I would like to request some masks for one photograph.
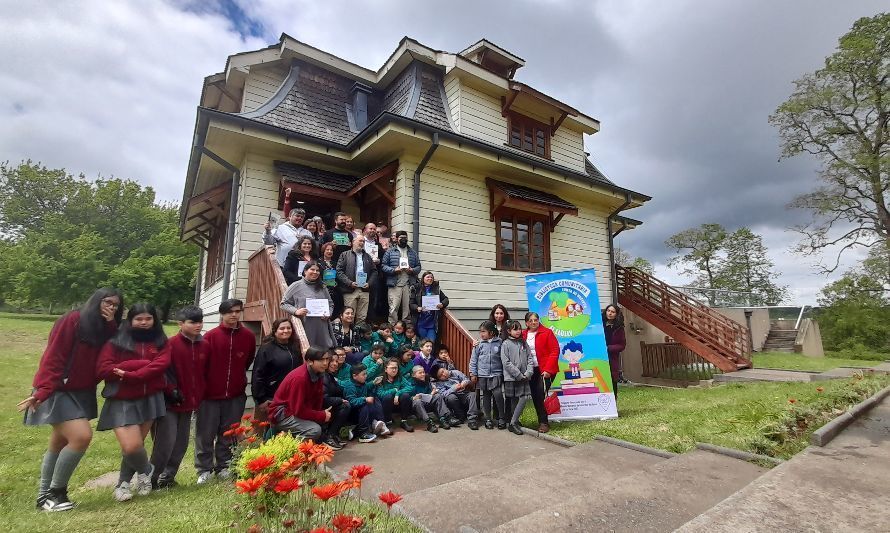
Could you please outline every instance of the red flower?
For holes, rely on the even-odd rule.
[[[246,414],[242,416],[241,419],[245,421],[251,420],[252,416],[250,414]]]
[[[312,490],[313,494],[319,499],[323,501],[326,501],[337,496],[341,493],[341,486],[337,483],[329,483],[329,484],[317,487],[313,487]]]
[[[294,527],[295,523],[295,519],[287,519],[282,522],[282,526],[285,528],[290,528]]]
[[[362,480],[355,478],[349,478],[338,483],[341,489],[341,492],[346,492],[352,489],[356,489],[361,487]]]
[[[257,473],[262,471],[274,465],[276,461],[276,457],[272,455],[262,455],[248,462],[246,466],[249,471],[253,473]]]
[[[260,427],[268,427],[271,425],[270,422],[266,421],[263,421],[256,424]]]
[[[393,505],[399,502],[403,498],[398,494],[391,491],[379,494],[378,497],[389,509]]]
[[[274,491],[279,494],[292,492],[299,489],[303,485],[299,478],[294,477],[290,477],[278,481],[274,488]]]
[[[267,474],[262,474],[249,479],[237,481],[236,483],[237,491],[242,494],[246,493],[254,496],[258,490],[265,484],[269,477]]]
[[[247,530],[247,533],[261,533],[262,531],[262,527],[256,524],[252,524]]]
[[[235,422],[229,426],[230,429],[234,429],[240,426],[241,425],[240,422]]]
[[[371,466],[362,464],[364,465],[357,465],[352,467],[349,472],[350,477],[358,479],[362,479],[373,472],[373,468]]]
[[[305,456],[309,456],[311,452],[314,445],[314,443],[311,439],[309,440],[305,440],[301,442],[298,446],[300,453]]]
[[[312,530],[308,532],[310,533],[335,533],[334,531],[323,527],[318,527]]]
[[[231,437],[235,435],[235,430],[233,429],[229,429],[231,430],[226,430],[223,434],[224,437]]]
[[[334,455],[334,451],[331,447],[324,444],[313,446],[309,459],[317,464],[320,464],[332,461]]]
[[[345,515],[341,513],[333,517],[331,524],[336,528],[339,533],[350,533],[363,525],[363,518],[356,516]]]
[[[798,401],[794,398],[789,398],[788,401],[789,403],[793,404],[797,402]]]
[[[242,435],[247,432],[249,428],[245,426],[239,426],[239,427],[232,430],[237,435]]]
[[[252,443],[256,442],[257,438],[256,436],[251,436],[246,439],[248,443],[252,444]]]
[[[824,388],[822,387],[818,387],[817,386],[816,391],[820,393],[824,392]]]

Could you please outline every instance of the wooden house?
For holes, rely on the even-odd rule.
[[[616,300],[612,236],[641,223],[618,214],[644,204],[650,197],[617,185],[596,169],[585,152],[584,136],[599,132],[600,122],[575,108],[516,79],[524,59],[484,39],[457,53],[438,51],[406,37],[377,71],[361,67],[285,35],[268,48],[230,55],[222,72],[206,77],[197,114],[192,152],[186,178],[181,213],[181,237],[202,247],[196,299],[207,313],[207,324],[215,323],[215,308],[225,295],[246,301],[245,321],[265,328],[277,315],[283,280],[261,240],[263,223],[283,209],[285,189],[291,189],[291,204],[323,216],[342,210],[354,216],[357,228],[369,221],[388,220],[391,228],[406,230],[425,270],[433,270],[451,301],[442,331],[450,346],[465,346],[468,339],[464,325],[474,328],[496,302],[518,311],[525,309],[524,275],[533,272],[595,267],[599,275],[600,305]]]

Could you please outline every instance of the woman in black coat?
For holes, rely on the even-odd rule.
[[[413,309],[417,314],[415,324],[417,335],[420,339],[428,339],[435,342],[437,335],[437,331],[442,312],[446,309],[449,303],[449,299],[441,289],[432,272],[427,271],[423,273],[420,279],[421,282],[413,296]],[[436,309],[424,310],[422,306],[422,300],[424,296],[439,296],[439,302]]]
[[[255,417],[260,420],[266,420],[268,407],[278,387],[288,373],[302,364],[303,360],[290,319],[277,319],[272,326],[272,334],[268,335],[257,352],[253,367],[251,383],[251,391],[256,405],[255,412]]]

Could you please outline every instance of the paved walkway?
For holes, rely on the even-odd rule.
[[[759,531],[814,532],[845,531],[890,532],[890,402],[889,397],[845,430],[825,447],[810,447],[679,529],[683,532],[752,532]]]
[[[870,368],[861,368],[841,367],[822,372],[817,372],[760,368],[745,369],[724,374],[714,375],[714,382],[747,382],[756,381],[779,382],[802,382],[819,381],[850,377],[857,373],[868,371],[890,373],[890,362],[885,362]]]

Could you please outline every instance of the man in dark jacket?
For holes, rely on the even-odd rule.
[[[335,227],[325,232],[321,243],[333,242],[335,246],[334,250],[333,261],[335,265],[339,259],[340,255],[350,249],[353,237],[352,233],[346,229],[346,221],[347,215],[342,212],[337,212],[334,216]]]
[[[421,265],[418,255],[408,244],[407,232],[400,230],[395,233],[396,241],[395,246],[391,245],[385,254],[381,263],[381,268],[387,277],[389,308],[389,322],[394,323],[400,320],[405,320],[410,314],[411,287],[417,285]]]
[[[341,254],[336,267],[338,288],[343,295],[344,307],[352,307],[355,311],[355,323],[361,323],[365,321],[367,316],[370,298],[370,290],[376,284],[377,271],[373,259],[365,250],[365,238],[362,234],[353,238],[351,250]]]

